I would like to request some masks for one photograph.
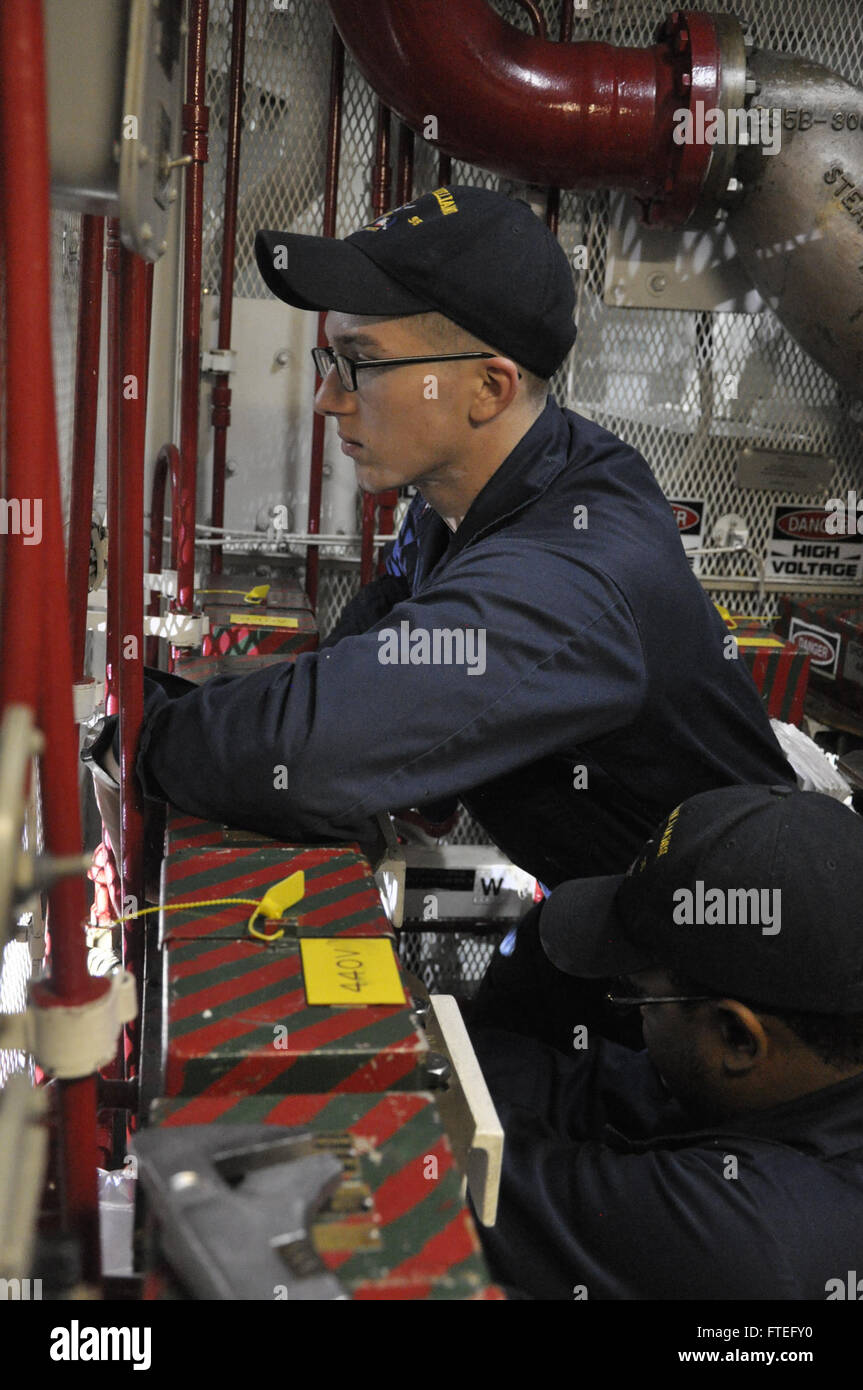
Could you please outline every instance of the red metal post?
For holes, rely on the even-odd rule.
[[[230,349],[231,337],[237,207],[241,140],[246,14],[246,0],[234,0],[232,23],[232,39],[229,110],[227,138],[218,345],[219,349]],[[230,424],[231,389],[229,374],[219,373],[215,378],[212,393],[212,421],[214,429],[211,525],[222,528],[224,520],[227,430]],[[222,573],[222,549],[220,545],[212,548],[211,568],[214,573]]]
[[[118,678],[120,620],[119,615],[119,548],[120,526],[119,496],[120,442],[120,409],[122,397],[122,381],[120,345],[120,242],[119,219],[107,220],[105,259],[107,286],[107,492],[108,565],[107,570],[106,693],[106,713],[117,714],[119,707]],[[120,846],[111,846],[119,860]]]
[[[409,127],[400,123],[397,162],[397,204],[400,206],[411,199],[413,190],[414,168],[414,146],[415,140],[414,133]]]
[[[87,607],[97,416],[101,327],[104,218],[86,214],[82,220],[76,361],[75,403],[72,455],[72,471],[67,569],[70,609],[70,625],[74,676],[77,681],[84,677]]]
[[[377,111],[376,150],[372,179],[372,215],[375,219],[389,209],[391,196],[391,168],[390,164],[391,114],[388,108],[379,100]],[[389,509],[390,527],[397,494],[394,489],[375,496],[363,493],[362,510],[360,578],[363,586],[374,578],[374,536],[378,507],[386,505]],[[400,144],[398,172],[399,203],[407,200],[401,193],[402,187],[406,187],[412,175],[412,162],[408,157],[408,146]]]
[[[335,237],[336,223],[344,75],[344,45],[334,28],[332,36],[328,127],[323,221],[322,235]],[[325,417],[314,413],[309,485],[308,520],[307,526],[309,535],[320,534]],[[317,602],[319,575],[319,552],[316,546],[308,545],[306,555],[306,591],[314,609]],[[327,346],[327,340],[324,326],[326,315],[319,314],[317,340],[318,346]],[[315,374],[315,392],[319,389],[321,381]]]
[[[552,187],[548,189],[547,204],[547,224],[553,235],[557,236],[559,228],[560,194],[560,187]],[[559,41],[566,44],[571,43],[573,28],[573,9],[572,0],[561,0],[560,28]]]
[[[187,100],[183,107],[183,153],[192,157],[186,171],[184,235],[184,267],[182,329],[180,451],[182,456],[185,484],[191,493],[192,517],[195,513],[200,389],[201,276],[204,165],[207,161],[209,110],[205,103],[206,89],[206,53],[209,0],[191,0],[187,71]],[[194,563],[194,523],[191,540]]]
[[[2,214],[5,276],[7,495],[40,505],[41,544],[26,544],[25,531],[8,537],[0,690],[3,704],[19,701],[34,708],[45,739],[42,809],[46,848],[53,855],[80,854],[82,844],[78,792],[78,742],[73,717],[71,643],[66,621],[49,623],[49,602],[65,614],[68,607],[56,432],[51,341],[49,179],[42,5],[31,0],[5,0],[0,9],[0,166],[2,170]],[[99,1269],[96,1163],[96,1077],[90,1076],[58,1083],[63,1163],[63,1222],[82,1237],[86,1277],[96,1279]],[[59,879],[50,890],[51,977],[34,987],[34,996],[43,1007],[79,1005],[104,994],[109,982],[88,975],[84,931],[87,912],[84,874]]]
[[[161,574],[163,566],[164,513],[167,465],[163,449],[157,458],[152,479],[148,557],[148,572],[152,574]],[[148,666],[156,667],[158,663],[159,638],[155,636],[147,636],[145,643],[146,662]],[[161,611],[160,592],[152,589],[146,611],[147,616],[158,617]]]
[[[147,394],[147,275],[144,260],[124,248],[121,252],[120,277],[120,341],[123,389],[120,410],[120,459],[118,499],[120,519],[118,566],[115,562],[115,576],[118,586],[118,689],[120,718],[121,854],[119,862],[124,907],[130,895],[139,907],[143,902],[144,821],[142,796],[134,768],[143,714],[143,547],[144,456]],[[142,940],[141,925],[135,921],[126,928],[127,961],[140,985],[140,956],[137,944]]]

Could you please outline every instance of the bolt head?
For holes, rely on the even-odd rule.
[[[692,76],[690,72],[685,72],[680,75],[680,85],[685,91],[692,87]]]

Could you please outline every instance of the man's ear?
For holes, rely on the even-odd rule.
[[[504,356],[483,360],[477,365],[481,368],[478,374],[479,384],[471,402],[469,417],[474,424],[484,423],[495,418],[503,412],[517,396],[519,385],[519,372],[514,362]]]
[[[715,1005],[717,1024],[719,1031],[723,1070],[730,1075],[738,1075],[746,1072],[766,1057],[769,1049],[767,1035],[761,1020],[749,1007],[733,999],[721,999]]]

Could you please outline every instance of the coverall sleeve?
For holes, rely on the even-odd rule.
[[[535,1041],[489,1029],[472,1037],[506,1135],[497,1222],[492,1229],[479,1228],[494,1278],[531,1298],[567,1300],[734,1299],[799,1297],[782,1241],[789,1235],[758,1214],[770,1210],[769,1183],[737,1137],[700,1137],[638,1150],[610,1142],[602,1121],[627,1113],[636,1129],[653,1110],[654,1120],[675,1103],[653,1096],[658,1083],[646,1053],[635,1053],[596,1037],[583,1054],[570,1058]],[[726,1160],[730,1151],[740,1161],[739,1174],[730,1182]]]
[[[543,564],[543,588],[529,582],[534,546],[506,538],[495,548],[468,549],[452,562],[436,584],[398,604],[366,633],[343,637],[337,645],[240,678],[217,678],[173,702],[157,692],[146,712],[137,767],[147,795],[168,800],[194,816],[225,820],[278,837],[318,834],[350,840],[368,830],[368,818],[378,812],[446,798],[534,760],[630,723],[644,699],[646,678],[639,635],[628,605],[610,580],[584,566],[578,574],[565,554]]]

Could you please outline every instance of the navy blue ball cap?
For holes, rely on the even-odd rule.
[[[342,240],[268,230],[258,231],[255,241],[256,262],[269,289],[284,302],[306,310],[336,310],[361,315],[403,315],[437,311],[543,379],[553,375],[575,342],[573,277],[567,258],[557,239],[524,201],[480,188],[458,185],[437,189],[391,211]]]
[[[774,1008],[838,1015],[863,1011],[863,819],[835,798],[782,785],[775,787],[734,786],[698,794],[673,809],[625,875],[569,881],[555,888],[540,913],[540,936],[547,955],[560,970],[586,978],[609,978],[660,966],[687,976],[723,995]]]

